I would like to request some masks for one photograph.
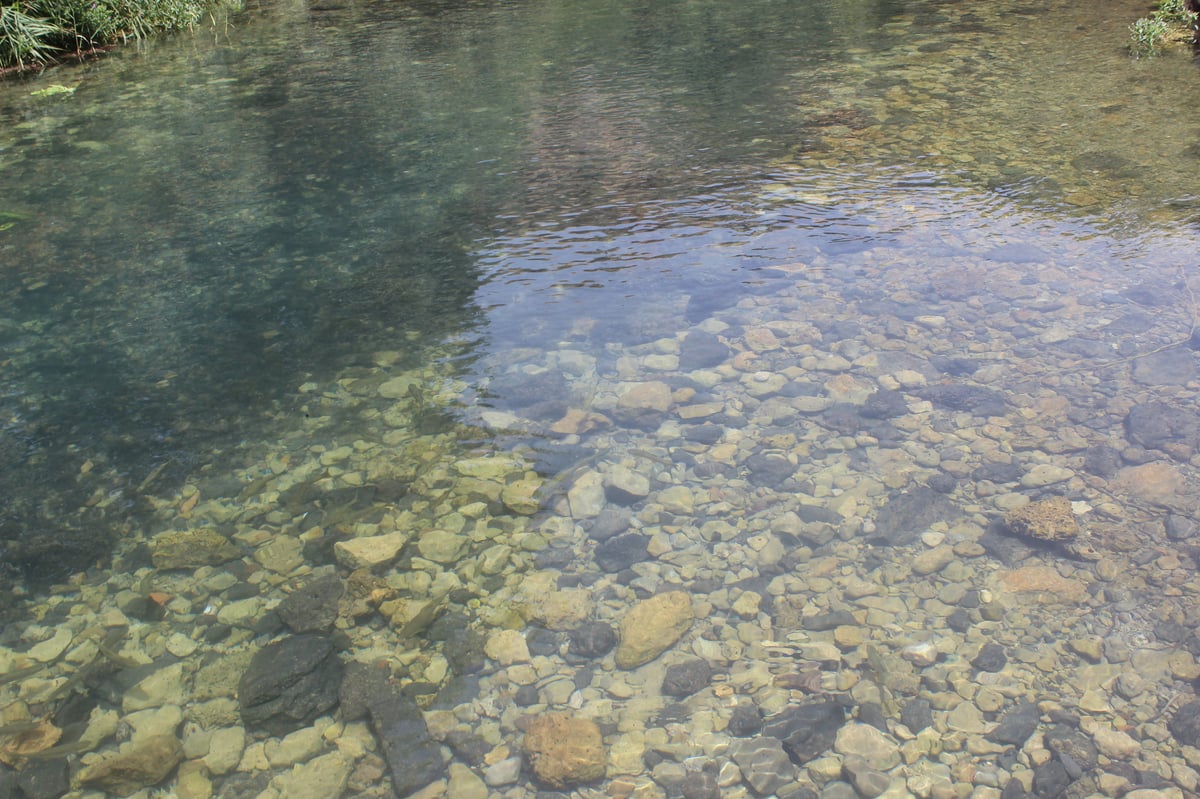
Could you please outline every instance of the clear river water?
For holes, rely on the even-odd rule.
[[[74,792],[20,795],[385,796],[524,797],[555,790],[589,796],[924,796],[1193,795],[1200,783],[1200,663],[1200,514],[1196,236],[1200,213],[1200,72],[1185,50],[1133,61],[1124,47],[1140,3],[706,0],[535,0],[391,3],[282,0],[181,37],[150,41],[0,88],[0,601],[0,788],[41,768]],[[245,706],[254,653],[304,634],[334,641],[342,697],[317,697],[283,721]],[[106,782],[88,769],[165,736],[183,765],[132,786]],[[398,725],[350,702],[362,663],[383,672],[409,712]],[[595,731],[599,740],[568,756],[543,743]],[[63,731],[28,760],[31,723]],[[653,603],[684,596],[684,619]],[[1020,737],[996,732],[1031,714]]]

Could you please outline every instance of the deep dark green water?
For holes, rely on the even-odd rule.
[[[286,3],[252,10],[226,27],[129,49],[98,62],[0,88],[0,338],[0,492],[5,498],[0,524],[9,566],[41,580],[104,558],[113,541],[144,522],[146,494],[165,495],[202,470],[243,466],[245,452],[302,424],[302,383],[325,384],[373,364],[373,352],[392,351],[402,364],[449,363],[482,407],[512,406],[489,380],[523,348],[577,347],[604,360],[606,344],[651,341],[739,301],[771,294],[769,267],[803,261],[836,278],[836,291],[876,292],[871,276],[891,259],[929,263],[931,283],[947,259],[1008,244],[1035,246],[1084,271],[1170,283],[1192,264],[1200,157],[1193,65],[1185,54],[1132,63],[1121,48],[1139,4],[877,2],[551,1],[495,3]],[[30,93],[56,83],[74,91],[47,98]]]

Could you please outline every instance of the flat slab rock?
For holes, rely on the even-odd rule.
[[[921,534],[938,522],[948,522],[960,516],[961,512],[957,506],[945,496],[926,486],[920,486],[892,497],[878,512],[876,518],[876,530],[872,537],[872,543],[888,546],[904,546],[914,541]]]
[[[389,693],[376,696],[369,704],[371,725],[379,741],[390,770],[395,791],[398,796],[406,796],[430,784],[442,776],[445,766],[440,745],[431,739],[420,709],[413,700],[400,694],[389,687]]]
[[[555,789],[561,789],[598,780],[606,774],[607,758],[600,729],[593,721],[560,713],[551,713],[534,718],[527,728],[523,744],[524,751],[539,781]]]
[[[821,701],[803,705],[792,706],[768,719],[762,728],[762,735],[778,739],[794,764],[803,765],[833,747],[839,730],[846,721],[845,709],[836,701]]]
[[[330,637],[319,634],[291,635],[268,645],[255,654],[241,679],[238,692],[242,717],[248,727],[262,728],[273,735],[281,736],[308,724],[337,704],[343,667]]]

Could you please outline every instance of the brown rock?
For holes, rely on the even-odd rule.
[[[188,569],[211,565],[216,565],[240,558],[243,554],[241,549],[213,528],[195,528],[187,530],[166,532],[154,538],[150,544],[152,562],[155,567],[161,569]]]
[[[526,732],[523,749],[538,780],[553,788],[560,789],[597,780],[605,775],[607,759],[600,730],[594,722],[564,714],[547,714],[533,720]]]
[[[80,784],[122,796],[129,795],[143,788],[157,784],[166,778],[183,758],[181,743],[173,735],[158,735],[124,747],[114,755],[106,758],[84,769],[78,776]]]
[[[1063,497],[1059,496],[1034,502],[1006,513],[1003,520],[1014,534],[1047,542],[1063,542],[1072,540],[1079,536],[1080,529],[1073,512],[1070,501]]]
[[[642,428],[650,428],[657,427],[671,406],[673,400],[670,388],[666,383],[659,381],[651,381],[631,384],[620,393],[614,416],[620,422]]]
[[[1160,506],[1172,508],[1195,503],[1187,501],[1187,494],[1191,493],[1184,476],[1176,466],[1165,462],[1153,462],[1121,469],[1112,482],[1113,487],[1134,497]]]
[[[1051,566],[1030,566],[1011,571],[1003,575],[1000,579],[1002,587],[1012,593],[1033,594],[1035,599],[1042,604],[1081,604],[1087,601],[1088,595],[1086,586],[1081,581],[1063,577]]]
[[[620,640],[616,654],[616,665],[623,669],[631,669],[653,660],[679,640],[690,627],[694,618],[690,598],[686,592],[677,590],[654,596],[635,605],[620,623]]]

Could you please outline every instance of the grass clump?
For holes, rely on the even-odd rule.
[[[0,0],[0,69],[14,68],[18,71],[41,68],[65,54],[76,54],[132,39],[141,39],[155,32],[180,30],[191,27],[217,4],[219,0],[19,0],[9,3]]]
[[[1198,15],[1189,6],[1187,0],[1159,0],[1156,10],[1149,16],[1141,18],[1130,25],[1130,36],[1129,49],[1135,57],[1154,55],[1163,45],[1195,41]]]

